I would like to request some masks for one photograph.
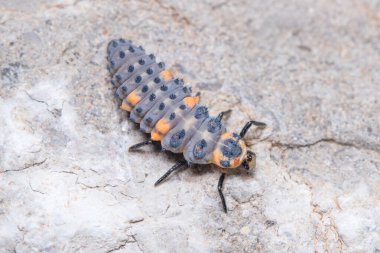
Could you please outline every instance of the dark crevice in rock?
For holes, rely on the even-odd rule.
[[[292,149],[306,148],[314,146],[320,143],[332,143],[340,146],[356,148],[357,149],[365,149],[374,151],[379,152],[379,150],[374,147],[367,147],[360,145],[348,142],[344,142],[336,140],[332,138],[323,138],[314,142],[305,144],[291,143],[284,143],[277,141],[272,141],[271,143],[272,147],[278,147],[285,148],[285,150]]]
[[[117,251],[123,248],[129,243],[137,243],[137,241],[135,237],[134,236],[130,236],[128,239],[120,241],[120,244],[116,246],[117,247],[111,249],[105,252],[109,253],[112,252]]]
[[[38,162],[34,162],[31,164],[27,164],[23,167],[19,169],[12,170],[8,170],[0,171],[0,173],[12,172],[16,172],[23,171],[30,168],[34,167],[39,166],[45,163],[47,159],[43,159],[45,160]]]

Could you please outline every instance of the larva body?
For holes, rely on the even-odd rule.
[[[227,169],[238,168],[242,163],[247,170],[254,161],[254,153],[247,150],[243,138],[248,128],[253,124],[263,127],[264,123],[249,121],[240,134],[226,132],[226,129],[222,120],[223,112],[216,117],[209,116],[207,107],[199,104],[199,95],[193,96],[191,88],[184,86],[183,80],[175,79],[170,71],[166,70],[163,62],[157,63],[153,54],[146,54],[144,48],[135,46],[130,40],[119,39],[110,41],[107,50],[109,64],[108,69],[112,76],[111,83],[116,87],[116,96],[122,100],[121,109],[129,111],[131,120],[140,124],[140,130],[151,135],[151,140],[134,146],[141,146],[156,141],[160,142],[163,149],[176,153],[182,153],[187,164],[208,164],[213,163],[222,168]],[[160,179],[157,183],[161,181],[173,171],[185,163],[180,161]],[[219,181],[219,192],[222,198],[224,210],[227,211],[221,191],[221,187],[225,174],[223,173]]]

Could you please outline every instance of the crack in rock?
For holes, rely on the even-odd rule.
[[[117,251],[123,248],[129,243],[137,243],[137,241],[135,237],[133,236],[129,236],[131,237],[125,240],[120,241],[120,244],[114,248],[113,248],[109,250],[105,252],[108,253],[112,252]],[[132,238],[132,240],[129,239]],[[140,248],[139,245],[138,247]]]
[[[33,188],[30,181],[28,182],[29,184],[30,189],[34,192],[39,193],[44,195],[45,193],[41,191],[37,190]]]
[[[284,147],[285,149],[286,150],[291,149],[295,149],[311,147],[316,145],[320,143],[333,143],[340,146],[351,147],[358,149],[367,149],[375,151],[379,151],[377,149],[373,148],[368,148],[357,145],[353,143],[348,142],[344,142],[336,140],[333,138],[323,138],[311,143],[302,144],[294,143],[284,143],[277,141],[272,141],[271,143],[272,147]]]
[[[86,188],[93,189],[98,189],[102,188],[103,189],[107,187],[111,187],[114,188],[119,186],[117,185],[113,185],[106,183],[108,184],[102,185],[94,185],[96,186],[87,185],[83,183],[79,183],[81,182],[78,183]]]
[[[36,102],[45,104],[46,108],[46,110],[50,112],[56,119],[56,117],[60,117],[62,116],[63,102],[62,104],[62,108],[60,109],[53,108],[53,110],[51,110],[49,109],[50,105],[45,101],[41,100],[39,100],[35,98],[26,91],[24,91],[28,97],[32,100]]]
[[[178,10],[173,6],[164,4],[161,0],[154,0],[159,6],[161,8],[165,9],[170,14],[174,21],[178,22],[178,23],[186,25],[190,25],[192,24],[190,20]]]
[[[23,171],[30,168],[42,165],[43,164],[46,162],[47,158],[46,158],[42,161],[38,162],[34,162],[31,164],[27,164],[22,168],[21,169],[9,170],[0,171],[0,173],[12,172],[16,172]]]

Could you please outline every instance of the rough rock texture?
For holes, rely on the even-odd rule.
[[[180,1],[154,0],[150,1],[56,0],[0,0],[0,252],[380,252],[380,2],[375,0],[349,1],[274,0],[204,1]],[[108,40],[119,37],[132,39],[176,69],[179,75],[203,95],[203,101],[214,114],[232,107],[233,112],[227,123],[230,129],[239,130],[248,119],[263,121],[269,125],[264,131],[251,130],[248,139],[258,156],[256,170],[251,174],[237,170],[226,178],[224,190],[229,210],[227,215],[223,213],[216,187],[219,174],[213,166],[199,167],[177,173],[156,189],[152,183],[173,164],[176,158],[148,147],[138,153],[127,153],[127,147],[146,138],[118,107],[106,69],[105,49]]]

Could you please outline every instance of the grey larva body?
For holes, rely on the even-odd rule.
[[[190,163],[199,164],[208,164],[212,163],[224,169],[233,169],[243,165],[246,170],[255,167],[255,154],[247,149],[243,138],[249,128],[253,125],[265,127],[265,123],[253,121],[248,121],[239,134],[227,132],[222,120],[224,112],[215,117],[209,116],[207,107],[199,104],[200,95],[192,96],[191,88],[184,86],[183,81],[174,78],[170,71],[166,70],[163,62],[156,63],[154,55],[147,55],[142,47],[135,47],[130,40],[119,39],[110,41],[107,50],[109,63],[108,69],[112,76],[111,82],[116,88],[116,95],[122,100],[121,109],[128,111],[131,120],[140,124],[140,130],[151,135],[151,139],[132,146],[129,150],[134,150],[144,145],[151,144],[155,141],[160,141],[163,149],[176,153],[183,153],[184,160],[179,161],[160,178],[156,181],[155,185],[159,184],[173,172],[184,166],[189,167]],[[224,212],[228,211],[222,191],[223,182],[226,174],[224,170],[218,181],[218,190],[222,201]]]
[[[140,124],[140,129],[146,133],[151,133],[152,141],[160,141],[162,148],[175,153],[184,153],[184,157],[188,162],[200,164],[214,163],[221,167],[231,167],[232,162],[239,166],[241,162],[241,157],[246,154],[244,149],[234,153],[235,161],[230,157],[224,161],[225,156],[221,149],[234,148],[233,145],[227,146],[222,142],[226,139],[230,139],[234,143],[238,143],[240,139],[228,134],[224,136],[226,130],[220,118],[210,117],[206,106],[198,105],[199,96],[192,96],[190,88],[185,87],[181,80],[173,79],[165,68],[165,64],[161,62],[157,63],[153,54],[148,55],[143,48],[134,46],[131,41],[121,39],[111,41],[107,47],[109,64],[108,68],[112,76],[111,81],[116,88],[116,96],[123,100],[121,108],[130,112],[130,120]]]

